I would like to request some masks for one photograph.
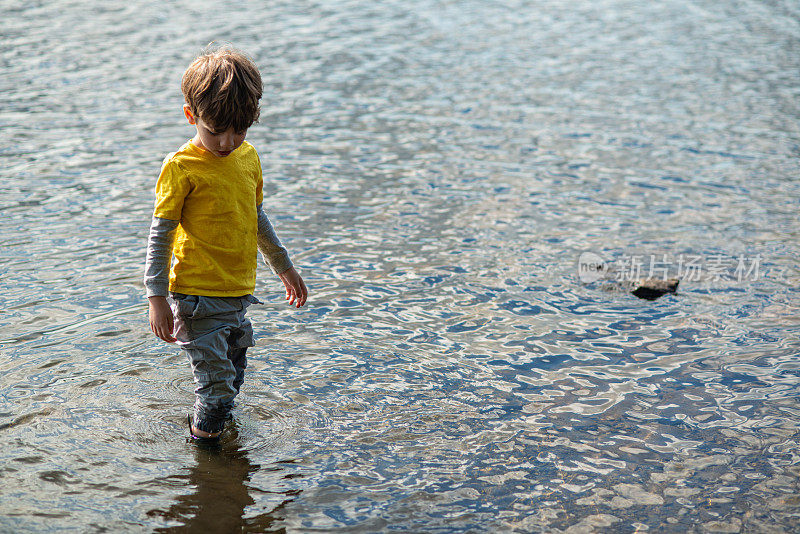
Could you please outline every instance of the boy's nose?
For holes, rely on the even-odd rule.
[[[232,149],[234,143],[232,134],[224,134],[220,139],[220,147],[224,150]]]

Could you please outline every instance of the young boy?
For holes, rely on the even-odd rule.
[[[244,140],[248,129],[258,119],[262,85],[260,74],[253,62],[241,52],[226,48],[203,54],[192,63],[183,75],[181,86],[185,99],[183,110],[188,122],[196,127],[196,135],[178,150],[165,158],[156,186],[156,202],[149,236],[144,281],[149,302],[149,322],[154,335],[167,342],[176,342],[187,354],[194,374],[196,401],[189,424],[191,437],[202,444],[217,441],[243,380],[247,347],[254,345],[251,322],[245,318],[247,306],[258,302],[254,296],[258,249],[286,287],[286,300],[300,308],[307,300],[307,290],[262,208],[262,171],[256,149]]]

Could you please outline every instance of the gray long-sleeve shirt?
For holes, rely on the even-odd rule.
[[[147,249],[144,280],[147,297],[154,296],[164,296],[168,295],[169,273],[172,255],[172,247],[175,233],[180,221],[153,217],[150,228]],[[280,274],[293,266],[286,249],[281,243],[275,232],[273,227],[260,203],[257,208],[258,220],[258,227],[257,240],[258,248],[266,262],[275,274]]]

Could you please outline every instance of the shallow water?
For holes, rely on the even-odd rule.
[[[168,532],[211,527],[209,531],[620,532],[791,532],[800,525],[800,337],[798,251],[800,9],[791,1],[713,0],[528,2],[234,2],[132,2],[125,4],[61,0],[0,2],[0,156],[0,248],[2,283],[0,329],[0,531]],[[188,366],[180,353],[148,333],[141,277],[154,181],[163,157],[193,134],[180,114],[179,75],[199,50],[213,39],[232,41],[256,57],[266,83],[261,122],[247,136],[262,154],[267,209],[310,287],[311,300],[301,312],[283,304],[279,281],[262,268],[252,319],[259,339],[231,429],[218,455],[186,445],[184,419],[193,398]],[[646,271],[652,258],[659,273],[682,276],[679,292],[655,301],[640,300],[620,289],[640,264]],[[577,260],[589,251],[617,269],[598,282],[582,278]]]

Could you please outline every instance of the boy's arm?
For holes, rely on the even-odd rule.
[[[149,318],[151,329],[156,336],[167,342],[174,342],[175,338],[172,335],[174,325],[172,312],[166,300],[168,292],[168,278],[169,266],[172,254],[172,245],[178,221],[153,216],[148,241],[145,268],[144,283],[149,303]]]
[[[273,272],[278,275],[286,271],[293,266],[286,249],[281,243],[274,230],[272,225],[263,209],[261,204],[257,205],[258,221],[258,229],[257,240],[258,248],[267,263]]]
[[[293,266],[286,249],[281,243],[260,203],[257,207],[258,217],[258,247],[266,261],[274,273],[278,275],[286,288],[286,299],[292,304],[299,308],[306,303],[308,290],[302,278]]]

